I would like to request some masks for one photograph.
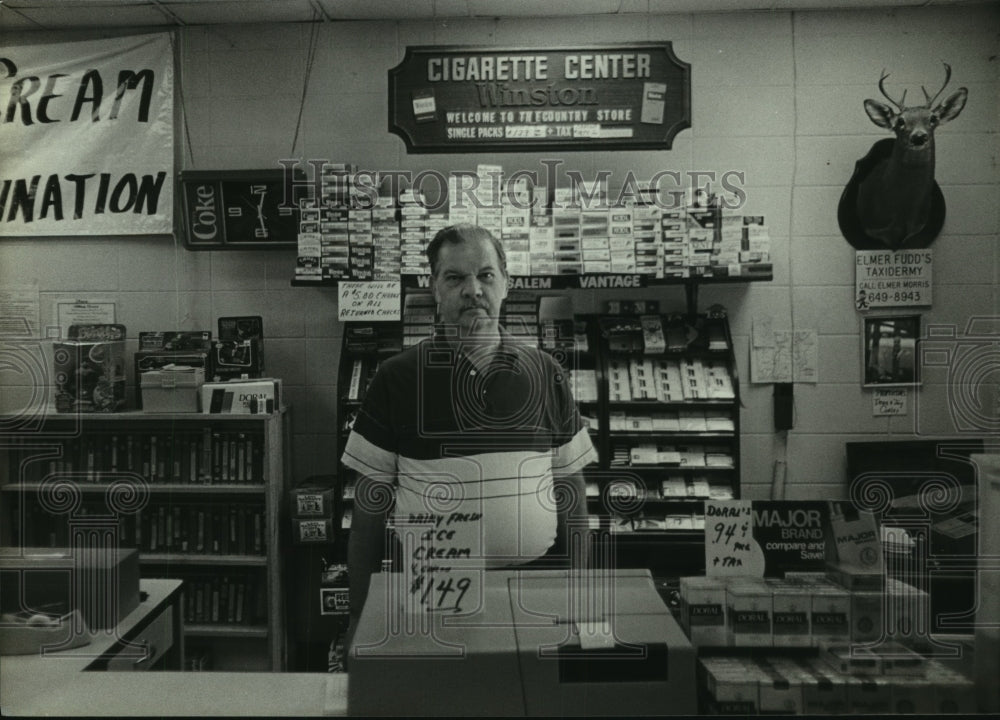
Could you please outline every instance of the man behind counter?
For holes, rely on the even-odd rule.
[[[437,304],[439,321],[433,336],[383,362],[371,383],[344,452],[342,463],[358,472],[348,556],[351,616],[348,646],[366,599],[371,575],[385,557],[386,519],[391,507],[396,522],[425,522],[433,529],[431,546],[417,547],[413,560],[433,560],[443,565],[454,557],[490,568],[569,565],[568,518],[586,515],[585,487],[580,470],[598,458],[572,397],[567,374],[550,356],[513,338],[498,324],[499,313],[509,285],[503,246],[488,230],[472,225],[454,225],[439,231],[426,249],[431,268],[430,286]],[[583,553],[573,552],[576,563]]]

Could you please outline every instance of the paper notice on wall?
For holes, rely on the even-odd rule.
[[[399,281],[354,282],[341,280],[338,284],[338,320],[343,321],[357,321],[380,322],[401,320],[401,290]]]
[[[40,303],[38,285],[21,287],[6,287],[0,288],[0,337],[7,339],[19,338],[26,339],[39,339],[40,317]]]
[[[794,332],[792,348],[793,356],[793,381],[797,383],[818,383],[818,339],[816,330],[803,330]]]
[[[907,414],[907,390],[903,389],[876,389],[873,394],[873,416],[898,416]]]
[[[69,327],[74,324],[112,324],[116,322],[116,303],[109,299],[56,299],[53,315],[59,328],[60,338],[69,338]]]
[[[815,330],[789,331],[767,331],[770,322],[762,323],[759,327],[755,321],[751,351],[751,382],[756,384],[785,383],[797,382],[804,383],[818,383],[818,338]]]
[[[785,331],[772,332],[772,342],[770,346],[764,345],[751,348],[751,382],[756,384],[769,383],[786,383],[793,382],[792,363],[792,333]]]

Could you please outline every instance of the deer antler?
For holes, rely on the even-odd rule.
[[[950,80],[951,72],[951,68],[949,64],[942,62],[946,70],[946,76],[944,84],[933,98],[930,98],[925,88],[921,86],[923,92],[927,101],[927,107],[931,108],[934,103],[944,90]]]
[[[905,89],[899,102],[895,101],[886,91],[884,87],[884,80],[890,75],[883,70],[878,85],[880,90],[885,97],[898,108],[901,113],[905,108],[904,104],[905,102],[906,91]]]

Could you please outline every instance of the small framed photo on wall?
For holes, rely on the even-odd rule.
[[[918,353],[918,345],[920,334],[920,315],[907,315],[903,316],[875,316],[863,318],[863,387],[915,386],[920,384]]]

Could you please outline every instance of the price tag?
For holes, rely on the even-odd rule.
[[[753,514],[750,500],[735,500],[731,501],[706,501],[705,506],[705,534],[706,576],[730,576],[763,577],[765,565],[764,556],[753,535]]]

